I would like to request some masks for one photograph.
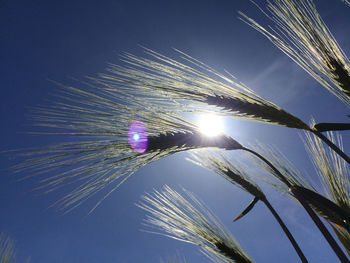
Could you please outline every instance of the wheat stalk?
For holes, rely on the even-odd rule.
[[[346,162],[333,152],[325,148],[321,140],[317,137],[313,135],[309,134],[305,134],[306,138],[305,143],[306,148],[317,172],[322,181],[323,187],[328,197],[333,200],[341,207],[346,211],[350,212],[350,191],[349,170]],[[340,148],[343,149],[341,135],[330,132],[327,137]]]
[[[257,22],[240,12],[240,18],[249,25],[261,33],[323,86],[335,95],[349,107],[350,105],[350,62],[346,55],[340,47],[328,28],[317,11],[315,6],[312,0],[273,0],[267,2],[267,6],[266,10],[259,8],[276,26],[269,29],[262,26]]]
[[[210,170],[220,175],[230,182],[239,187],[245,191],[249,193],[255,197],[253,201],[234,221],[238,220],[250,211],[254,206],[256,202],[261,201],[264,203],[273,215],[280,225],[282,229],[290,241],[296,251],[302,262],[308,262],[296,241],[283,221],[267,199],[265,195],[258,185],[254,181],[251,176],[247,174],[240,168],[226,157],[224,154],[214,153],[210,153],[206,151],[197,151],[192,154],[193,159],[188,159],[192,162],[200,166]]]
[[[146,220],[146,224],[151,227],[164,231],[164,235],[181,241],[186,242],[200,246],[203,251],[212,255],[217,256],[225,262],[253,262],[244,252],[226,228],[221,225],[216,217],[191,193],[184,189],[185,197],[181,195],[167,186],[160,192],[155,190],[152,195],[148,194],[142,197],[143,201],[138,206],[149,213],[149,215]]]
[[[261,189],[254,181],[251,176],[245,173],[242,168],[235,164],[230,160],[223,154],[218,152],[200,151],[193,151],[191,154],[192,159],[187,158],[189,161],[206,169],[208,169],[221,176],[227,180],[231,183],[239,187],[243,190],[258,198],[262,200],[266,198],[265,195]]]
[[[109,74],[101,74],[99,78],[93,79],[96,83],[111,91],[117,90],[129,94],[136,98],[142,96],[144,99],[157,105],[158,109],[165,110],[169,112],[214,112],[219,115],[234,116],[257,121],[310,131],[316,134],[329,144],[340,155],[350,163],[350,158],[343,152],[332,144],[319,132],[310,128],[309,126],[299,119],[276,105],[260,97],[241,83],[234,81],[232,75],[226,76],[218,72],[201,62],[179,51],[185,61],[186,62],[182,63],[148,49],[144,51],[152,58],[143,58],[134,56],[130,54],[125,54],[123,60],[127,66],[110,65]]]
[[[270,163],[278,169],[274,170],[262,160],[256,159],[258,165],[267,171],[269,178],[265,178],[266,181],[278,189],[296,198],[295,194],[297,191],[299,195],[303,195],[305,200],[306,201],[327,218],[344,225],[341,221],[345,220],[348,209],[336,202],[336,204],[319,194],[315,188],[312,185],[282,153],[270,147],[261,145],[256,148],[260,153],[267,157]],[[344,165],[343,169],[346,165],[343,159],[339,158],[339,156],[332,152],[332,156],[337,159],[337,163]],[[319,156],[324,154],[319,152],[314,155],[310,158],[315,158],[314,162],[320,161]],[[344,194],[342,196],[338,196],[342,193],[340,192],[334,194],[338,200],[345,199]],[[280,172],[288,183],[288,185],[283,181],[282,182]],[[319,149],[314,148],[309,151],[318,151]],[[315,140],[322,145],[322,143],[320,139]],[[328,179],[323,179],[325,185]],[[333,186],[328,185],[328,189]],[[342,188],[339,184],[337,187]]]
[[[350,184],[349,179],[349,170],[346,162],[333,152],[325,148],[322,142],[318,137],[308,134],[306,134],[305,146],[323,185],[323,187],[328,197],[332,200],[341,208],[342,208],[346,216],[342,216],[337,220],[326,215],[329,219],[329,221],[334,223],[337,225],[332,227],[339,239],[346,249],[349,255],[350,253],[350,247],[349,220],[347,220],[350,216],[350,197],[349,188]],[[340,134],[335,134],[331,132],[328,134],[328,138],[339,147],[343,149],[342,140]]]
[[[241,145],[231,138],[224,135],[214,138],[208,138],[200,134],[196,125],[179,114],[185,106],[177,104],[183,100],[206,101],[198,111],[214,109],[208,105],[216,103],[213,101],[221,101],[221,107],[215,111],[233,114],[234,110],[241,116],[301,129],[310,130],[306,124],[269,102],[265,101],[243,86],[221,75],[202,63],[183,54],[188,62],[196,65],[202,70],[220,77],[232,86],[220,82],[200,71],[160,55],[147,49],[149,54],[163,63],[145,59],[139,59],[127,54],[126,59],[130,65],[135,65],[141,69],[125,68],[114,66],[115,77],[104,75],[102,79],[94,79],[95,83],[86,83],[85,90],[61,85],[62,89],[50,107],[38,107],[33,118],[41,127],[51,130],[53,135],[65,135],[68,142],[27,153],[28,161],[15,167],[16,171],[30,170],[35,175],[50,172],[50,177],[42,180],[38,189],[45,188],[51,191],[66,184],[79,184],[72,192],[58,201],[57,206],[68,211],[114,182],[114,186],[101,201],[114,191],[130,176],[144,165],[176,152],[205,147],[217,147],[227,149],[241,149]],[[130,146],[130,129],[133,125],[140,129],[147,129],[147,133],[143,134],[135,146],[142,145],[140,150]],[[233,89],[234,85],[239,86],[241,90]],[[71,140],[72,136],[79,138]]]
[[[324,236],[331,247],[338,257],[341,262],[350,262],[344,253],[312,208],[314,208],[319,214],[327,219],[334,220],[334,222],[338,223],[342,226],[348,227],[349,217],[345,211],[334,203],[321,195],[309,189],[310,187],[304,179],[293,169],[287,167],[291,167],[288,162],[283,163],[276,153],[270,150],[271,155],[269,157],[270,161],[257,152],[247,148],[243,147],[243,149],[253,154],[259,159],[258,163],[260,163],[262,167],[271,173],[280,183],[279,185],[284,185],[284,187],[278,187],[283,190],[286,186],[292,196],[300,203]],[[306,187],[302,187],[303,183]]]
[[[125,66],[120,66],[111,64],[108,70],[110,74],[101,74],[99,78],[92,79],[97,83],[104,86],[106,89],[117,90],[138,96],[142,96],[147,100],[154,103],[163,109],[173,112],[215,112],[219,115],[234,116],[257,121],[310,131],[316,134],[328,143],[340,155],[350,163],[350,158],[343,152],[338,149],[319,132],[312,129],[301,120],[274,104],[262,98],[241,83],[236,82],[231,74],[228,76],[221,74],[203,63],[182,52],[178,51],[182,56],[184,63],[182,63],[151,50],[145,48],[145,52],[151,57],[148,58],[137,57],[130,54],[124,54],[123,59]]]
[[[314,189],[311,184],[291,162],[287,158],[283,153],[273,147],[258,143],[258,144],[253,147],[254,151],[267,158],[272,165],[271,166],[259,158],[253,158],[257,165],[264,169],[267,173],[267,177],[262,177],[266,182],[273,186],[278,190],[290,194],[289,188],[292,186],[297,186],[304,187],[308,189]],[[281,180],[281,173],[285,180]],[[271,168],[275,167],[276,169]]]
[[[184,64],[148,49],[144,50],[151,58],[136,57],[130,54],[124,54],[123,59],[126,66],[110,65],[109,69],[109,74],[101,74],[99,79],[93,79],[98,83],[104,85],[112,90],[116,88],[132,94],[142,95],[150,101],[168,106],[168,110],[184,112],[202,112],[214,111],[218,114],[230,116],[242,117],[257,121],[271,123],[288,127],[309,130],[308,126],[298,118],[285,111],[276,105],[262,98],[241,83],[236,82],[232,75],[223,75],[201,62],[177,50],[184,60]]]
[[[321,216],[325,218],[327,221],[331,221],[341,228],[349,229],[350,217],[346,210],[344,210],[336,204],[316,192],[308,182],[300,174],[296,169],[281,153],[274,151],[268,147],[260,147],[260,151],[265,153],[263,154],[268,157],[269,161],[261,161],[260,154],[256,154],[259,158],[258,163],[272,175],[272,176],[280,182],[278,183],[273,182],[272,185],[283,191],[288,193],[298,201],[305,209],[319,229],[323,234],[339,258],[343,262],[349,262],[345,255],[339,247],[327,229],[310,208],[310,206]],[[337,231],[335,231],[339,238]]]
[[[193,121],[173,112],[162,111],[160,107],[147,102],[141,96],[137,97],[115,90],[111,90],[96,86],[86,87],[84,90],[66,86],[62,86],[57,95],[55,101],[48,107],[39,107],[35,109],[33,118],[37,125],[46,130],[38,134],[62,135],[64,143],[54,145],[22,152],[21,154],[26,160],[12,168],[16,172],[31,172],[32,176],[45,174],[50,176],[42,179],[36,190],[46,189],[46,193],[71,183],[77,187],[71,192],[55,203],[56,206],[67,211],[74,208],[93,195],[113,183],[112,189],[96,205],[92,210],[98,205],[122,183],[141,167],[166,156],[182,151],[203,147],[218,147],[226,149],[241,148],[240,144],[231,138],[223,134],[210,138],[201,134]],[[135,129],[135,136],[135,141],[130,135]]]

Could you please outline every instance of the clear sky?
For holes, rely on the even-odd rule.
[[[248,0],[222,1],[122,1],[118,0],[112,1],[4,1],[0,3],[0,68],[1,92],[0,101],[1,135],[0,150],[16,149],[56,142],[54,138],[31,136],[25,133],[31,130],[31,123],[28,119],[30,108],[44,103],[49,94],[56,88],[48,79],[64,83],[71,77],[79,79],[102,72],[108,62],[119,64],[119,53],[128,52],[139,55],[144,51],[137,45],[142,45],[169,56],[176,57],[173,47],[185,52],[221,72],[227,70],[260,95],[282,107],[308,123],[312,116],[319,122],[346,121],[348,112],[345,106],[310,77],[262,36],[236,18],[239,10],[263,22],[263,17]],[[248,216],[235,223],[231,222],[251,200],[250,196],[218,176],[184,161],[188,153],[181,153],[158,161],[141,169],[108,198],[91,215],[86,216],[91,206],[98,201],[98,195],[67,215],[49,206],[67,191],[63,190],[48,194],[30,192],[38,178],[17,182],[21,176],[13,176],[5,170],[1,170],[0,185],[0,230],[16,240],[18,262],[23,262],[30,257],[32,263],[137,263],[160,262],[160,259],[180,253],[190,262],[206,262],[195,246],[140,231],[145,213],[135,206],[142,194],[160,188],[165,184],[178,189],[180,185],[193,192],[204,201],[230,230],[247,253],[257,262],[299,262],[297,256],[275,221],[261,203]],[[299,169],[313,177],[315,173],[310,164],[297,130],[239,120],[226,120],[225,125],[226,132],[245,145],[259,141],[277,146]],[[291,229],[310,262],[337,262],[336,257],[302,209],[287,197],[266,187],[267,196]],[[339,0],[316,1],[319,11],[345,52],[350,55],[350,9]],[[0,167],[5,168],[15,163],[14,159],[1,154]],[[244,156],[243,152],[235,152],[232,156]],[[344,134],[344,142],[348,139],[348,134]]]

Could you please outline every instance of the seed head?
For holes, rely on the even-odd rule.
[[[192,194],[184,189],[185,195],[184,197],[166,185],[162,192],[154,191],[152,196],[149,194],[142,197],[143,201],[138,206],[150,214],[146,221],[147,225],[163,231],[164,235],[178,240],[194,244],[200,246],[203,251],[207,254],[219,257],[225,262],[253,262],[244,252],[229,232],[221,225],[213,214]]]
[[[269,29],[262,26],[257,22],[240,12],[241,19],[249,25],[261,33],[323,86],[345,103],[349,108],[350,104],[350,61],[335,39],[317,11],[316,7],[312,0],[272,0],[267,2],[267,9],[259,8],[276,26]]]
[[[116,88],[110,89],[103,86],[95,86],[91,85],[80,89],[61,85],[55,100],[50,105],[36,108],[33,118],[41,130],[40,135],[47,134],[60,136],[62,143],[37,149],[19,152],[21,156],[25,156],[26,160],[12,168],[16,172],[29,172],[31,176],[38,175],[44,176],[36,190],[43,189],[48,192],[67,185],[75,186],[71,192],[56,202],[57,206],[68,211],[76,206],[111,184],[112,188],[96,206],[130,176],[143,166],[169,155],[182,151],[205,147],[215,147],[227,149],[233,149],[241,147],[239,143],[229,137],[222,134],[213,138],[208,138],[202,135],[192,120],[183,117],[175,112],[169,112],[139,96],[134,96]]]
[[[110,65],[109,74],[103,74],[100,79],[96,80],[111,88],[118,86],[122,86],[128,93],[140,94],[149,100],[162,105],[170,111],[177,112],[215,112],[220,115],[240,117],[262,122],[266,122],[298,129],[310,129],[307,125],[291,114],[283,110],[274,104],[260,97],[241,83],[234,81],[232,75],[226,76],[217,72],[213,69],[199,61],[179,51],[185,63],[178,62],[146,48],[146,52],[151,58],[141,58],[128,54],[124,55],[123,60],[127,66]]]

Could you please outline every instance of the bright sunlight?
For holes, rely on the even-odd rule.
[[[214,114],[204,114],[199,117],[199,128],[201,132],[202,133],[206,136],[210,136],[211,137],[216,136],[224,132],[224,123],[222,117]]]

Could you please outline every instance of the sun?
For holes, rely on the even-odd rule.
[[[200,132],[204,135],[211,137],[216,136],[224,132],[224,123],[222,117],[214,114],[204,114],[199,117],[199,120],[198,124]]]

